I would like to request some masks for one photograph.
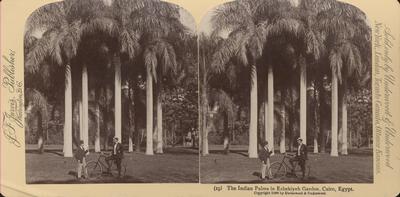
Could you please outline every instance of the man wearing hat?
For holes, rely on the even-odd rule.
[[[305,144],[304,145],[301,138],[297,138],[298,146],[295,157],[290,159],[289,161],[292,167],[292,172],[294,175],[294,171],[295,167],[294,162],[297,162],[300,166],[302,171],[302,175],[304,179],[305,173],[305,164],[307,159],[307,148]]]
[[[78,162],[77,167],[77,178],[80,179],[81,179],[81,175],[83,169],[85,177],[85,178],[89,178],[86,166],[86,154],[88,154],[88,150],[86,149],[84,145],[84,141],[82,140],[80,140],[79,146],[77,150],[75,152],[75,157]]]
[[[111,166],[110,161],[115,161],[116,165],[117,165],[118,173],[118,177],[120,177],[121,173],[121,163],[123,156],[123,150],[122,146],[119,142],[117,137],[114,137],[113,140],[114,143],[113,148],[111,155],[105,158],[107,165],[108,166],[107,171],[110,173]]]
[[[260,150],[259,158],[261,161],[261,179],[264,180],[265,180],[266,176],[265,178],[266,171],[268,168],[268,178],[272,177],[271,176],[269,169],[270,167],[270,159],[269,159],[272,152],[273,151],[269,151],[268,147],[268,143],[269,142],[265,141],[261,143],[262,147],[261,152]]]

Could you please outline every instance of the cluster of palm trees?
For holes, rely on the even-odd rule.
[[[173,79],[183,79],[182,72],[185,66],[183,61],[187,42],[196,38],[188,28],[181,23],[180,16],[181,9],[175,5],[156,0],[67,0],[46,5],[34,11],[27,21],[24,41],[25,51],[25,93],[27,113],[36,113],[42,117],[46,117],[47,100],[56,100],[64,97],[64,113],[63,152],[65,157],[72,157],[73,144],[76,140],[73,134],[73,106],[77,106],[80,115],[79,126],[80,139],[84,141],[85,145],[89,145],[89,115],[93,113],[96,118],[96,133],[94,141],[96,151],[100,151],[100,144],[101,128],[109,136],[110,129],[107,124],[101,127],[100,122],[114,121],[115,136],[122,140],[122,112],[121,95],[123,90],[128,89],[130,114],[137,114],[136,107],[140,101],[137,95],[145,83],[146,97],[146,154],[150,155],[154,154],[153,145],[153,131],[156,135],[156,153],[163,153],[163,116],[162,97],[165,83]],[[132,151],[133,130],[129,131],[129,151]],[[156,125],[154,130],[153,103],[156,107]],[[135,128],[135,119],[130,117],[130,127]],[[46,119],[40,118],[39,122],[45,129]],[[43,147],[43,138],[39,137],[39,146]],[[104,145],[107,149],[108,139],[106,135]],[[110,112],[114,113],[114,118],[109,117]],[[141,148],[137,143],[136,150]],[[109,84],[114,82],[114,88]],[[157,96],[154,100],[153,92]],[[175,81],[170,83],[179,83]]]
[[[299,108],[299,136],[307,143],[310,116],[307,98],[308,90],[313,90],[314,121],[321,121],[328,116],[321,109],[323,103],[331,105],[331,155],[347,154],[347,106],[349,94],[354,90],[370,87],[371,53],[371,31],[364,13],[354,6],[332,0],[237,0],[222,5],[215,9],[211,18],[212,31],[210,35],[204,34],[200,35],[196,46],[196,37],[181,23],[180,7],[157,0],[67,0],[44,6],[34,11],[27,21],[24,41],[25,53],[25,92],[27,113],[37,114],[39,130],[46,130],[48,100],[56,101],[63,97],[64,113],[63,153],[67,157],[72,157],[72,145],[75,140],[73,132],[74,108],[79,112],[79,137],[89,146],[89,116],[93,116],[97,125],[94,142],[96,151],[101,151],[100,138],[102,133],[107,136],[112,128],[107,124],[101,126],[101,122],[114,122],[114,135],[122,140],[122,90],[127,90],[129,118],[129,151],[133,150],[134,131],[139,139],[136,117],[138,113],[137,106],[141,101],[139,92],[146,90],[146,154],[153,155],[153,135],[156,140],[155,153],[163,153],[163,93],[168,85],[178,83],[187,77],[189,81],[198,78],[199,90],[199,123],[201,151],[203,155],[208,154],[208,114],[223,113],[225,123],[224,144],[228,147],[234,121],[244,106],[249,104],[249,157],[256,158],[260,139],[269,141],[270,149],[274,151],[274,134],[276,113],[281,117],[280,152],[286,152],[285,122],[289,118],[289,131],[294,130],[293,125]],[[326,133],[316,132],[312,137],[314,152],[325,151]],[[189,58],[199,64],[198,76],[191,76],[185,68]],[[39,147],[43,147],[43,131],[38,139]],[[197,46],[198,55],[188,54],[188,50],[194,51]],[[105,137],[104,148],[107,148],[109,138]],[[154,123],[153,111],[156,111],[156,122]],[[139,140],[135,149],[140,151]],[[276,94],[281,99],[277,103]]]
[[[320,120],[330,117],[318,109],[322,103],[330,103],[331,109],[331,156],[338,156],[339,150],[342,155],[348,154],[347,105],[349,93],[354,89],[367,88],[370,82],[371,58],[371,31],[364,13],[354,6],[333,0],[237,0],[221,5],[212,12],[211,22],[212,30],[209,36],[205,34],[200,36],[200,53],[203,57],[200,61],[201,106],[200,129],[202,133],[202,155],[208,154],[207,127],[207,114],[217,111],[228,114],[232,114],[229,119],[234,119],[236,111],[232,107],[233,103],[239,106],[247,105],[250,101],[249,140],[248,154],[250,158],[258,157],[257,150],[261,139],[269,142],[270,150],[274,150],[274,133],[275,111],[279,111],[282,119],[282,132],[279,143],[281,153],[286,151],[285,133],[286,117],[293,120],[293,116],[300,107],[299,130],[299,136],[305,143],[309,141],[307,131],[309,127],[307,117],[308,104],[307,99],[308,90],[313,90],[317,116]],[[317,133],[313,135],[314,152],[319,153],[318,146],[325,152],[326,134],[319,132],[322,136],[319,142]],[[258,134],[260,111],[264,118],[264,133]],[[279,109],[276,109],[275,92],[279,92],[280,98]],[[327,100],[329,91],[331,91],[331,101]],[[289,121],[289,127],[293,126],[293,121]],[[340,132],[341,139],[337,139]],[[342,142],[338,148],[338,141]]]

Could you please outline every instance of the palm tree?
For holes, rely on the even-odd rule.
[[[199,120],[200,126],[199,124],[200,132],[201,136],[199,141],[201,154],[204,156],[209,154],[208,145],[208,140],[207,117],[209,109],[208,99],[210,86],[209,81],[212,76],[210,76],[210,72],[206,69],[206,65],[212,61],[206,57],[212,56],[216,49],[218,40],[216,37],[212,37],[208,36],[203,33],[199,37],[197,41],[198,45],[198,51],[197,58],[198,56],[199,81],[198,88],[200,93],[199,98],[199,113],[200,117]]]
[[[63,152],[65,157],[72,157],[72,97],[70,64],[69,60],[75,55],[77,49],[75,40],[77,42],[79,33],[75,31],[79,23],[77,22],[68,23],[66,20],[66,7],[69,5],[67,1],[62,3],[55,3],[40,8],[31,14],[27,22],[25,37],[29,37],[41,29],[44,29],[42,36],[36,43],[33,49],[28,53],[27,57],[26,66],[32,68],[36,68],[43,63],[47,57],[53,57],[59,64],[62,60],[61,53],[61,46],[56,44],[62,40],[64,41],[63,50],[66,52],[64,57],[68,60],[64,63],[66,72],[65,79],[65,101],[64,144]],[[63,40],[59,36],[70,35],[69,39]],[[57,46],[57,48],[53,47]]]
[[[50,76],[50,69],[48,63],[41,66],[33,66],[25,63],[24,66],[25,83],[25,103],[27,103],[26,108],[26,114],[27,119],[36,118],[37,124],[37,134],[38,138],[37,140],[39,152],[43,154],[44,148],[44,143],[43,136],[45,132],[44,129],[48,130],[47,129],[47,107],[48,105],[46,92],[44,87],[49,88],[45,85]],[[31,50],[35,48],[33,46],[37,43],[38,39],[32,36],[25,36],[24,43],[24,55],[26,59]],[[27,126],[26,129],[31,129],[31,127]],[[41,75],[37,73],[43,74]]]
[[[146,83],[149,83],[148,90],[146,89],[148,96],[148,107],[152,107],[152,99],[152,85],[153,77],[157,84],[157,92],[156,90],[157,97],[156,101],[157,111],[157,146],[156,153],[163,153],[162,127],[162,98],[163,78],[167,73],[172,72],[176,72],[176,65],[177,67],[175,51],[172,45],[164,40],[159,39],[153,41],[148,44],[144,52],[145,63],[147,70],[147,79]],[[147,155],[151,153],[146,151]],[[151,135],[151,133],[147,133],[147,135]],[[147,143],[152,145],[152,142]],[[148,145],[147,148],[151,148]]]
[[[157,96],[157,152],[162,153],[163,142],[162,137],[162,107],[161,98],[162,83],[165,71],[174,70],[176,66],[175,52],[171,44],[167,41],[177,37],[184,38],[186,34],[186,28],[181,23],[179,17],[179,7],[171,4],[159,1],[144,1],[146,6],[143,7],[133,12],[130,16],[132,20],[131,22],[131,26],[136,28],[143,36],[145,52],[143,53],[146,70],[146,76],[147,114],[146,125],[147,137],[146,154],[153,155],[153,141],[152,137],[153,129],[153,80],[157,82],[158,84],[156,92]]]
[[[236,117],[235,103],[233,102],[232,97],[228,93],[221,89],[210,89],[208,96],[208,101],[211,108],[216,110],[215,113],[219,113],[222,117],[223,123],[223,142],[225,153],[229,153],[229,149],[231,132],[228,131],[231,130]]]
[[[314,62],[319,60],[324,50],[324,46],[322,42],[323,41],[321,33],[315,28],[317,20],[316,19],[316,15],[322,10],[327,8],[332,1],[327,1],[303,0],[291,10],[293,11],[292,19],[295,19],[290,23],[297,24],[294,26],[298,26],[292,34],[294,38],[295,42],[297,42],[296,48],[297,54],[296,61],[296,65],[299,69],[300,79],[300,139],[301,137],[306,144],[307,142],[307,80],[307,69],[312,68]]]
[[[108,10],[101,1],[81,1],[71,0],[42,7],[33,13],[28,20],[27,26],[26,35],[32,34],[36,31],[44,29],[46,37],[40,39],[41,44],[36,44],[36,49],[28,56],[28,65],[38,65],[47,57],[51,56],[58,65],[65,65],[66,70],[65,107],[64,156],[72,156],[72,138],[68,137],[72,135],[71,118],[72,120],[71,83],[71,60],[76,57],[81,38],[83,36],[101,32],[112,37],[116,37],[123,41],[120,47],[122,53],[127,52],[131,58],[133,55],[137,41],[136,37],[133,32],[120,31],[117,21],[105,16]],[[120,83],[120,66],[118,58],[114,58],[115,66],[115,82],[116,130],[116,135],[121,137],[120,110]],[[84,136],[88,136],[88,103],[86,98],[88,93],[87,84],[87,69],[83,64],[82,71],[82,80],[83,113],[83,118],[82,125]],[[87,139],[84,143],[88,143]]]
[[[341,105],[342,103],[342,126],[344,147],[342,149],[342,154],[347,154],[347,106],[346,102],[347,96],[347,79],[361,76],[364,69],[363,66],[359,48],[354,43],[354,39],[357,37],[364,37],[359,35],[364,35],[365,40],[368,44],[369,34],[370,30],[366,22],[365,14],[358,9],[350,5],[337,2],[332,7],[326,11],[321,13],[320,18],[320,26],[324,28],[328,35],[326,40],[329,51],[329,58],[332,77],[332,143],[331,156],[338,156],[337,134],[338,130],[338,111],[339,83],[341,84],[342,94]]]
[[[291,80],[287,80],[290,78],[293,78],[292,73],[287,71],[294,70],[295,58],[296,55],[294,47],[283,37],[276,37],[271,41],[269,43],[269,47],[266,53],[268,53],[267,58],[272,62],[274,62],[275,74],[279,76],[275,81],[276,86],[280,93],[280,108],[277,113],[280,118],[281,128],[282,128],[281,132],[279,145],[280,147],[280,153],[286,152],[286,116],[286,108],[290,109],[288,100],[287,95],[287,90],[291,88],[292,85]],[[276,109],[273,110],[276,111]]]
[[[37,134],[36,132],[37,137],[38,149],[40,153],[43,153],[44,149],[44,134],[47,133],[48,111],[47,113],[48,107],[47,108],[48,103],[47,100],[44,94],[36,89],[32,89],[28,88],[25,91],[25,100],[28,105],[26,110],[27,118],[31,118],[35,117],[37,122]],[[28,128],[26,129],[30,129],[32,128]]]
[[[214,28],[213,35],[219,35],[222,31],[231,30],[229,36],[221,43],[213,57],[213,61],[210,67],[217,73],[221,73],[225,68],[226,63],[233,58],[238,59],[240,63],[248,67],[251,72],[251,79],[250,96],[251,100],[250,105],[250,117],[249,140],[249,147],[248,151],[250,159],[258,157],[257,134],[257,96],[257,67],[256,62],[262,54],[263,46],[265,42],[265,23],[259,19],[260,6],[264,1],[250,1],[240,0],[224,4],[217,9],[212,19],[212,24]]]

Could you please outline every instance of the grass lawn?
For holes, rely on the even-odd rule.
[[[331,157],[328,153],[318,154],[309,153],[308,162],[311,167],[310,176],[304,180],[289,176],[279,180],[267,180],[263,182],[271,182],[293,183],[297,182],[318,183],[373,183],[373,158],[372,154],[358,153],[354,153],[350,152],[348,156]],[[247,157],[247,151],[241,149],[243,148],[232,147],[232,152],[227,155],[222,154],[220,148],[211,147],[210,155],[200,158],[201,175],[200,179],[202,183],[255,183],[262,182],[256,175],[260,173],[260,163],[259,159],[251,159]],[[276,154],[271,157],[271,163],[282,159],[282,154]]]
[[[152,156],[145,155],[144,153],[129,153],[125,152],[124,159],[127,164],[127,168],[125,177],[119,178],[107,176],[97,180],[87,180],[80,182],[76,181],[76,162],[74,158],[63,158],[61,151],[52,150],[41,154],[36,153],[36,151],[27,151],[26,156],[26,182],[29,184],[52,183],[50,184],[58,183],[132,183],[198,183],[199,179],[198,170],[199,161],[198,154],[198,150],[180,147],[166,148],[163,154],[156,154]],[[99,153],[90,153],[86,161],[93,160],[98,157]]]

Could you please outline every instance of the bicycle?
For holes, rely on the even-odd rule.
[[[272,178],[279,178],[285,176],[290,175],[290,174],[296,177],[302,177],[302,171],[300,166],[297,161],[296,164],[293,169],[291,164],[286,162],[286,160],[288,160],[294,156],[295,155],[288,154],[284,154],[284,155],[281,161],[277,161],[272,163],[270,166],[269,171],[272,176]],[[304,178],[309,177],[311,169],[310,165],[306,162],[305,170],[305,174]],[[287,169],[288,169],[292,172],[294,171],[294,173],[288,173]],[[296,169],[297,166],[299,166],[299,168],[300,169]]]
[[[91,161],[87,163],[87,165],[88,175],[90,179],[94,179],[102,177],[105,173],[103,172],[103,168],[107,170],[108,166],[105,160],[105,158],[109,155],[107,155],[102,152],[101,152],[97,159],[98,160]],[[115,161],[111,163],[111,167],[110,171],[111,172],[106,174],[110,174],[115,177],[118,175],[118,170],[116,164],[114,165],[112,164],[116,162]],[[122,159],[121,164],[121,176],[124,177],[126,172],[126,164]],[[115,166],[114,168],[112,167]]]

